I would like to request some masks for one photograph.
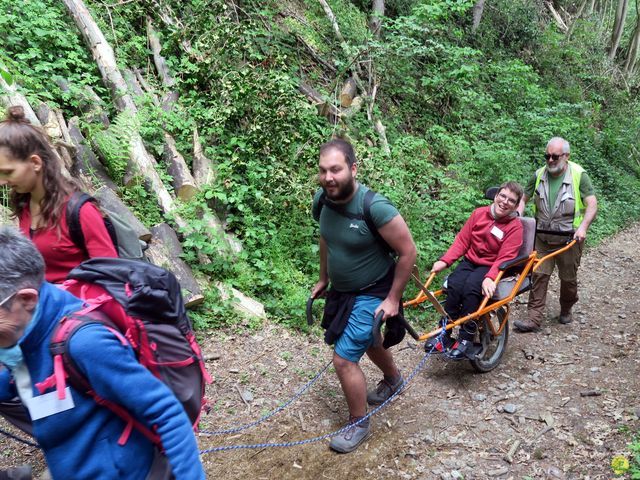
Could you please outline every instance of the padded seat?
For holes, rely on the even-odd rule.
[[[536,222],[534,218],[528,217],[521,217],[520,220],[523,226],[523,242],[518,253],[517,257],[528,257],[533,250],[535,242]],[[517,272],[513,272],[513,274],[503,278],[498,284],[492,300],[502,300],[510,295],[521,274]],[[523,281],[516,295],[520,294],[527,291],[531,288],[531,279],[529,274]],[[523,267],[515,267],[521,270]]]

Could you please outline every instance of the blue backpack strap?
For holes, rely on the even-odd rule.
[[[74,192],[67,203],[66,216],[69,233],[70,238],[75,245],[84,252],[87,258],[89,257],[83,232],[81,227],[80,216],[80,210],[85,203],[90,202],[98,203],[95,198],[83,192]],[[103,217],[105,227],[116,250],[118,250],[117,236],[112,223],[108,218]]]

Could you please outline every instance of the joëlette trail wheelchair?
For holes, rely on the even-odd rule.
[[[451,330],[457,327],[463,328],[467,322],[476,322],[476,330],[473,349],[466,357],[477,372],[489,372],[498,366],[505,352],[509,334],[509,324],[510,304],[513,298],[531,289],[532,273],[536,271],[543,262],[572,248],[576,242],[573,238],[574,231],[565,232],[542,230],[537,230],[535,218],[520,217],[523,227],[523,243],[516,258],[500,265],[496,281],[497,287],[493,298],[485,297],[475,312],[454,320],[450,320],[443,326],[417,336],[417,341],[424,341],[442,335],[445,330]],[[432,272],[423,284],[415,267],[411,277],[420,290],[416,297],[404,303],[405,316],[411,308],[429,301],[439,314],[449,319],[442,305],[446,290],[446,279],[442,289],[434,291],[428,290],[436,275]],[[536,233],[544,233],[568,238],[567,243],[560,248],[539,259],[534,248]],[[499,190],[494,187],[487,190],[485,198],[492,200]],[[442,357],[447,358],[447,350]]]

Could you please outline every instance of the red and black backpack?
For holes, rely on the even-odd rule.
[[[96,402],[110,409],[128,424],[118,443],[124,444],[134,426],[155,443],[159,445],[159,438],[156,433],[139,423],[126,409],[97,395],[68,353],[68,341],[77,330],[88,323],[101,323],[115,333],[117,337],[131,345],[140,363],[154,375],[168,385],[182,404],[195,429],[202,410],[206,403],[204,396],[205,384],[212,381],[205,367],[201,352],[185,308],[179,284],[175,276],[167,270],[145,262],[118,258],[94,258],[84,262],[71,271],[61,288],[86,301],[82,309],[62,319],[51,337],[50,350],[54,360],[54,372],[50,377],[35,386],[42,392],[55,387],[59,397],[64,398],[66,381],[78,391],[94,398]]]

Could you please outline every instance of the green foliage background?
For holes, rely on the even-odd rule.
[[[370,1],[329,0],[347,44],[339,44],[319,3],[315,0],[263,1],[184,0],[140,1],[108,6],[100,1],[87,2],[123,67],[140,67],[157,89],[146,38],[145,16],[150,16],[159,30],[165,55],[176,76],[181,108],[169,114],[144,99],[137,123],[151,152],[162,153],[162,125],[176,137],[179,148],[191,162],[191,135],[196,124],[208,155],[217,167],[217,180],[181,211],[191,221],[183,242],[187,260],[209,278],[235,287],[265,303],[271,318],[305,329],[302,308],[317,275],[317,228],[310,216],[310,202],[314,192],[318,146],[335,133],[348,135],[358,150],[360,180],[391,198],[406,217],[418,246],[420,264],[425,269],[445,250],[473,208],[481,204],[484,188],[512,179],[524,183],[542,161],[545,143],[553,135],[565,136],[572,144],[572,158],[585,167],[593,179],[600,202],[600,216],[590,231],[590,243],[612,234],[640,216],[640,176],[638,78],[621,85],[604,53],[610,25],[596,15],[578,21],[570,39],[547,18],[542,0],[493,0],[476,33],[471,34],[471,0],[389,0],[381,38],[372,38],[367,27]],[[30,99],[59,105],[69,117],[79,113],[82,86],[89,85],[101,96],[113,117],[114,110],[91,56],[61,2],[50,0],[0,1],[1,64],[16,78]],[[301,81],[311,85],[333,102],[353,63],[370,58],[380,86],[372,113],[386,125],[392,155],[385,155],[364,109],[341,125],[331,125],[297,89]],[[241,240],[245,251],[235,258],[220,257],[217,244],[205,237],[206,217],[215,211],[226,218],[227,228]],[[199,325],[212,326],[237,322],[236,316],[209,291],[209,303],[198,315]],[[122,152],[117,149],[119,135],[113,131],[92,131],[92,135],[112,152],[110,164],[115,177],[122,173]],[[152,198],[139,189],[126,191],[125,198],[151,221],[159,217],[148,213]],[[301,40],[336,69],[335,75],[315,60]],[[160,11],[177,17],[182,23],[172,26],[162,22]],[[64,93],[53,79],[63,76],[73,87]],[[201,266],[196,253],[206,253],[215,261]],[[182,47],[185,39],[191,44],[189,53]]]

